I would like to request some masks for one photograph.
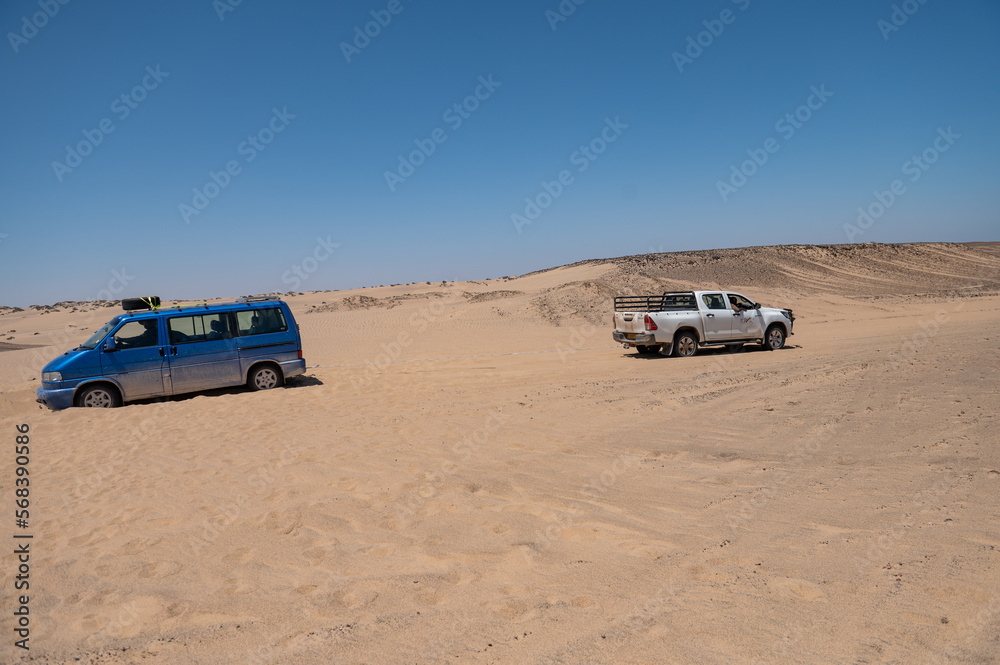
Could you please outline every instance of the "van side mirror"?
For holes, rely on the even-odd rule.
[[[109,337],[105,342],[103,346],[104,352],[113,352],[117,350],[117,346],[114,337]]]

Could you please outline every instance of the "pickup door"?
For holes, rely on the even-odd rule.
[[[733,338],[734,320],[733,311],[728,307],[728,302],[723,293],[706,293],[702,295],[702,301],[699,306],[702,317],[706,339],[705,341],[723,341]]]
[[[728,293],[728,297],[734,298],[745,311],[733,314],[733,339],[752,339],[763,338],[763,317],[758,306],[747,298],[737,293]]]

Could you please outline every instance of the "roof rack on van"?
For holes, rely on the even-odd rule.
[[[161,308],[158,299],[156,299],[157,305],[153,307],[135,308],[131,310],[127,310],[123,316],[129,316],[147,313],[149,311],[168,311],[182,312],[186,310],[197,309],[210,309],[210,305],[206,302],[179,303],[167,308]]]
[[[237,298],[235,302],[243,303],[260,302],[277,301],[280,299],[276,296],[246,296]]]

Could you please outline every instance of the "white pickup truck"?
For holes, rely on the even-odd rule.
[[[686,357],[694,356],[699,347],[725,345],[732,352],[740,350],[745,343],[756,343],[767,349],[776,350],[783,347],[788,336],[792,334],[794,318],[790,309],[766,308],[738,293],[723,291],[667,292],[661,295],[618,297],[614,299],[614,340],[623,344],[625,348],[635,347],[640,354],[659,354]]]

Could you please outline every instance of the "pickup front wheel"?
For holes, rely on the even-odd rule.
[[[764,348],[771,350],[778,350],[784,347],[785,341],[785,334],[780,325],[773,325],[766,331],[765,338]]]
[[[686,332],[682,332],[675,338],[674,347],[674,352],[677,357],[689,357],[694,356],[697,351],[698,345],[697,339],[692,333]]]

